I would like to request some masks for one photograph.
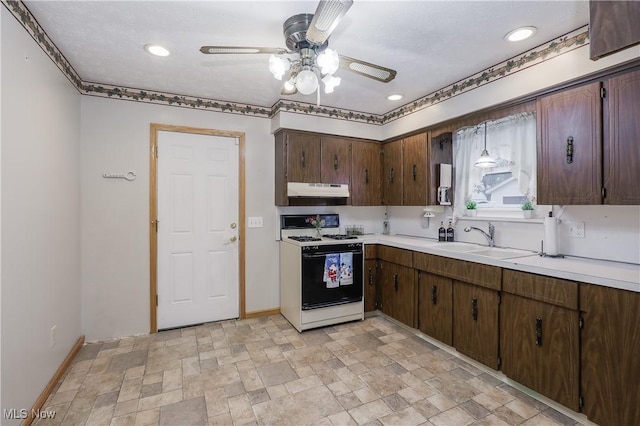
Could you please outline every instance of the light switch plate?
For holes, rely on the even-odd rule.
[[[576,238],[585,238],[585,226],[584,222],[567,222],[567,225],[569,229],[569,237]]]
[[[263,217],[248,217],[248,227],[251,228],[258,228],[263,227]]]

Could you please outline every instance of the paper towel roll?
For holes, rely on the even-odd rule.
[[[545,254],[552,256],[558,255],[557,240],[557,231],[558,219],[555,217],[545,217],[544,222],[544,250]]]

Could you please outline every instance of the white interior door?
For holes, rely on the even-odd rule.
[[[157,236],[157,283],[158,299],[157,320],[158,328],[163,329],[239,317],[238,205],[239,200],[238,167],[239,146],[236,138],[166,131],[158,131],[157,188],[158,231]]]

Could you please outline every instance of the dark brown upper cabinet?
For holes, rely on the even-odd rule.
[[[637,118],[640,113],[640,72],[637,68],[601,80],[585,84],[540,97],[537,101],[538,127],[537,137],[538,203],[543,204],[572,205],[621,204],[635,205],[640,204],[640,187],[636,184],[640,179],[640,123]]]
[[[590,56],[592,60],[596,60],[600,58],[637,44],[640,43],[640,8],[640,2],[636,1],[598,1],[590,0],[590,7],[589,32]]]
[[[402,191],[403,201],[403,205],[413,206],[426,205],[427,201],[429,171],[427,169],[427,133],[421,133],[403,139],[403,186]]]
[[[402,151],[403,141],[401,139],[384,144],[383,149],[383,200],[385,205],[402,205],[403,198],[402,181],[403,172]]]
[[[352,140],[351,184],[350,188],[351,204],[355,206],[378,206],[382,204],[382,168],[381,143],[358,140]]]
[[[349,184],[351,175],[351,141],[345,138],[326,136],[321,136],[321,169],[320,182],[334,184]]]

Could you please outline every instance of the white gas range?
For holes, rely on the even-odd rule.
[[[364,316],[363,285],[364,255],[362,238],[355,235],[339,234],[339,217],[336,213],[323,215],[281,215],[280,272],[280,311],[298,331],[355,320],[362,320]],[[319,219],[323,222],[322,236],[318,236],[313,221]]]

